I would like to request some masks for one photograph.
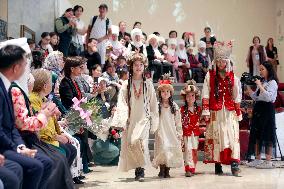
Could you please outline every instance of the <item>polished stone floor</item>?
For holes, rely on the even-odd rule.
[[[206,165],[200,162],[197,169],[197,175],[189,178],[184,177],[183,169],[172,169],[171,174],[172,178],[168,179],[159,179],[157,175],[159,171],[153,168],[148,168],[145,173],[146,173],[145,182],[141,183],[133,180],[134,171],[130,171],[126,173],[117,171],[117,167],[100,167],[102,166],[93,167],[94,172],[87,174],[87,178],[84,185],[76,186],[80,188],[113,189],[197,189],[261,189],[284,189],[284,169],[282,168],[266,170],[262,170],[241,166],[241,170],[240,177],[234,177],[230,175],[230,166],[224,166],[223,170],[226,174],[222,176],[218,176],[214,175],[214,165],[210,164]]]

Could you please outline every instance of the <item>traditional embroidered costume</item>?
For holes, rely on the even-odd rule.
[[[199,97],[200,93],[199,89],[195,86],[196,82],[193,80],[189,80],[186,85],[181,91],[182,98],[184,99],[185,103],[185,105],[181,107],[180,111],[181,113],[182,120],[183,138],[183,153],[184,163],[186,175],[188,177],[195,173],[195,170],[198,159],[197,150],[198,150],[199,138],[200,132],[199,127],[201,112],[201,107],[200,107],[196,105],[189,107],[187,103],[186,102],[186,95],[189,93],[195,93],[195,98]]]
[[[218,43],[214,45],[214,58],[211,69],[206,75],[203,87],[202,100],[203,116],[210,116],[210,121],[206,129],[205,152],[205,156],[204,163],[217,163],[215,171],[217,174],[222,173],[221,164],[230,165],[231,163],[233,174],[239,172],[238,164],[240,160],[239,126],[238,121],[242,120],[240,106],[241,98],[241,87],[240,82],[233,72],[230,57],[232,47],[230,43],[226,44]],[[227,61],[225,77],[220,77],[220,71],[215,64],[219,61]]]
[[[120,171],[128,171],[132,169],[136,169],[135,171],[136,179],[144,178],[144,167],[150,164],[150,159],[148,146],[149,130],[153,133],[157,130],[159,120],[158,117],[158,105],[155,90],[152,81],[147,79],[134,80],[131,75],[133,71],[133,65],[135,61],[140,61],[146,65],[146,58],[141,54],[135,53],[129,57],[128,63],[130,67],[130,75],[129,80],[123,82],[118,98],[117,109],[114,115],[112,126],[117,127],[122,127],[125,129],[122,133],[120,158],[118,167]]]

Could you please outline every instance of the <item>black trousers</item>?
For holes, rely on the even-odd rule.
[[[23,169],[23,189],[44,189],[47,187],[48,179],[52,171],[53,163],[53,162],[49,157],[42,153],[39,150],[34,158],[30,158],[22,155],[16,152],[11,150],[7,150],[2,154],[9,159],[20,164]]]
[[[75,147],[71,144],[69,143],[65,143],[67,144],[60,143],[59,146],[64,149],[66,153],[66,157],[68,162],[69,167],[71,167],[72,163],[73,165],[74,159],[75,159],[77,155],[77,151]]]
[[[153,60],[153,61],[150,62],[149,67],[150,71],[154,71],[153,80],[155,82],[157,82],[160,78],[163,73],[163,64],[161,62]]]
[[[11,189],[20,189],[22,184],[23,176],[23,170],[21,166],[17,163],[13,161],[9,160],[6,159],[5,162],[4,166],[0,167],[0,178],[2,181],[4,185],[4,188]]]

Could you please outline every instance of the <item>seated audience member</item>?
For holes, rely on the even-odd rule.
[[[51,40],[49,33],[50,32],[43,32],[41,35],[41,41],[40,39],[38,46],[39,44],[40,49],[44,52],[44,57],[47,57],[49,53],[51,53],[53,50],[50,44],[50,38]]]
[[[142,33],[141,29],[137,28],[135,28],[131,31],[131,35],[132,41],[129,45],[128,48],[128,52],[134,52],[132,51],[142,53],[146,56],[147,56],[146,48],[141,39],[142,37]]]
[[[173,65],[173,76],[174,76],[176,81],[180,80],[179,79],[178,70],[178,66],[179,62],[178,57],[176,54],[177,40],[175,38],[172,38],[168,39],[168,47],[167,51],[166,60]]]
[[[82,96],[87,98],[88,100],[94,97],[92,93],[93,89],[93,87],[94,83],[92,78],[89,74],[89,70],[87,68],[87,64],[85,63],[86,64],[82,64],[81,69],[81,74],[80,76],[76,78],[76,80],[79,86],[81,93],[82,91]]]
[[[49,33],[50,37],[50,44],[54,51],[57,51],[58,50],[59,38],[58,34],[55,32],[51,32]]]
[[[166,44],[165,38],[161,36],[159,36],[158,43],[159,47],[162,48],[160,47],[164,44]]]
[[[121,70],[128,70],[128,67],[126,62],[126,58],[124,56],[120,56],[117,58],[116,67],[116,73],[117,73]]]
[[[34,40],[30,38],[29,39],[28,37],[27,42],[29,46],[31,51],[33,51],[35,48],[36,47],[35,40]]]
[[[121,86],[123,82],[129,79],[129,74],[128,70],[123,69],[118,72],[119,78],[119,83]]]
[[[93,79],[94,83],[94,88],[96,88],[96,86],[98,83],[98,78],[102,76],[102,69],[100,65],[98,64],[94,65],[91,69],[91,75]]]
[[[131,34],[127,33],[126,33],[123,39],[120,40],[121,44],[122,43],[127,49],[128,47],[131,42]]]
[[[98,84],[95,92],[96,98],[98,101],[101,108],[101,115],[104,119],[109,117],[108,110],[111,100],[110,102],[110,97],[107,91],[107,85],[108,79],[103,77],[100,77],[98,80]]]
[[[107,132],[102,134],[108,135],[106,141],[104,141],[100,139],[95,140],[92,147],[93,149],[93,156],[95,164],[100,165],[109,165],[113,166],[118,164],[119,157],[121,145],[121,141],[119,131],[111,128]],[[115,111],[116,111],[116,106],[111,106],[110,109],[109,114],[111,115],[108,119],[108,124],[111,124],[112,119]]]
[[[204,74],[202,68],[202,64],[197,60],[195,55],[194,54],[192,45],[191,47],[190,45],[187,49],[187,54],[190,65],[190,67],[192,74],[191,79],[193,79],[198,83],[203,83],[204,79]]]
[[[214,44],[217,40],[216,41],[216,37],[211,35],[211,28],[209,27],[205,27],[204,30],[205,37],[201,38],[200,40],[205,42],[206,44],[206,55],[209,55],[210,61],[211,64],[211,60],[212,61],[214,57],[213,48]]]
[[[22,48],[18,46],[14,45],[8,45],[6,41],[6,45],[0,49],[0,118],[0,153],[4,155],[8,159],[13,161],[19,164],[23,167],[23,183],[22,187],[25,189],[47,188],[47,181],[51,173],[53,164],[52,160],[43,154],[37,152],[37,150],[26,147],[24,142],[18,131],[15,126],[15,119],[13,110],[13,106],[11,98],[8,92],[12,82],[21,78],[26,69],[27,62],[26,55],[26,51]],[[27,52],[30,50],[27,43],[23,46],[27,47]]]
[[[183,83],[190,79],[191,74],[190,69],[190,65],[188,59],[187,53],[186,52],[185,43],[183,39],[178,39],[178,46],[176,52],[177,57],[178,55],[179,62],[179,66],[178,70],[179,76],[179,82]]]
[[[105,72],[103,72],[102,77],[107,79],[107,93],[109,94],[110,100],[111,102],[115,102],[117,101],[117,97],[119,90],[121,86],[119,83],[119,79],[114,66],[112,63],[109,63],[105,65]]]
[[[186,48],[190,46],[194,47],[196,46],[195,33],[191,32],[185,32],[182,34],[182,38],[185,42],[185,46]]]
[[[0,154],[0,189],[8,188],[9,189],[20,189],[23,177],[23,170],[21,166],[17,163],[13,161],[7,160],[4,156]]]
[[[32,50],[32,60],[31,67],[33,67],[35,69],[42,68],[43,64],[44,61],[46,57],[45,58],[45,54],[43,50],[39,50],[41,49],[36,47],[34,50],[33,52]]]
[[[22,86],[26,81],[28,85],[29,93],[31,93],[33,89],[34,83],[34,79],[31,73],[30,77],[25,81],[26,76],[16,83],[13,83],[10,89],[10,93],[12,98],[14,113],[16,121],[15,126],[19,131],[24,141],[26,146],[30,148],[37,149],[41,153],[47,155],[53,162],[53,166],[52,171],[48,180],[48,184],[46,185],[52,184],[54,188],[73,188],[70,171],[66,158],[52,148],[46,143],[40,140],[39,135],[39,131],[44,127],[46,127],[48,119],[56,114],[57,109],[55,103],[49,102],[37,113],[34,112],[31,106],[27,93],[23,91]],[[26,114],[22,112],[29,112]]]
[[[59,123],[57,120],[60,114],[57,113],[57,115],[51,117],[47,120],[48,122],[46,127],[40,129],[39,134],[41,140],[51,145],[55,149],[64,154],[67,159],[70,168],[76,156],[76,149],[69,143],[71,139],[60,131]],[[40,111],[47,102],[46,96],[48,96],[52,89],[52,83],[51,74],[48,70],[42,69],[38,69],[33,71],[33,75],[35,80],[33,89],[30,95],[29,100],[30,98],[32,108],[36,111]]]
[[[87,60],[87,67],[90,71],[92,67],[96,64],[101,64],[101,57],[97,50],[97,42],[94,38],[90,38],[87,45],[87,49],[82,53],[82,56],[86,58]]]
[[[144,45],[147,45],[147,41],[148,39],[146,34],[144,33],[143,32],[141,40]]]
[[[202,64],[201,68],[203,73],[202,78],[203,81],[209,69],[209,64],[210,64],[208,59],[208,55],[206,53],[206,46],[205,42],[201,41],[200,41],[198,45],[198,52],[196,56],[196,58],[198,61],[198,62]]]
[[[166,72],[166,69],[168,72],[172,70],[172,64],[168,63],[165,59],[164,55],[162,55],[160,47],[158,45],[158,38],[156,35],[152,34],[150,35],[149,36],[149,46],[146,47],[147,51],[147,56],[149,63],[149,67],[152,72],[154,72],[153,77],[153,81],[156,82],[157,82],[164,73],[164,67]]]
[[[118,26],[112,25],[112,35],[109,41],[110,44],[112,48],[112,51],[110,52],[110,56],[115,64],[115,61],[116,63],[118,57],[121,56],[122,56],[126,57],[128,53],[127,54],[127,50],[126,47],[121,44],[118,39],[119,31]]]
[[[138,21],[136,21],[133,26],[133,29],[137,28],[141,30],[142,31],[142,23]],[[146,39],[144,40],[147,40],[147,35],[146,33],[142,32],[142,35],[145,36],[146,36]]]
[[[67,57],[65,63],[64,68],[64,73],[65,77],[62,79],[59,87],[59,91],[62,103],[68,111],[70,109],[73,104],[72,100],[75,96],[79,100],[83,98],[83,92],[80,88],[76,78],[80,76],[83,68],[86,62],[85,58],[77,56],[73,57]],[[80,140],[82,162],[83,166],[83,172],[86,173],[92,172],[91,171],[88,166],[89,159],[90,159],[88,155],[90,150],[89,151],[89,146],[87,141],[89,133],[85,131],[84,129],[82,133],[77,133],[73,136]]]
[[[160,49],[158,45],[158,38],[156,35],[152,34],[150,35],[149,36],[149,42],[148,40],[149,45],[146,48],[147,52],[147,56],[149,64],[149,68],[152,74],[153,82],[157,83],[160,77],[163,73],[163,68],[162,61],[164,60],[164,56],[161,55]]]
[[[62,52],[66,58],[68,55],[69,47],[72,40],[72,35],[75,31],[76,29],[76,22],[74,18],[73,10],[72,8],[68,8],[63,15],[55,20],[55,29],[58,34],[60,38],[59,44],[58,46],[58,50]]]
[[[63,53],[59,51],[54,51],[48,55],[44,62],[43,68],[48,70],[51,71],[52,77],[52,90],[49,96],[50,97],[52,97],[52,101],[55,103],[59,110],[60,110],[61,114],[65,115],[67,111],[65,107],[62,104],[59,93],[59,85],[62,78],[63,78],[62,71],[64,67]]]

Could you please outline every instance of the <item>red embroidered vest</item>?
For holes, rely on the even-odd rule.
[[[234,73],[232,72],[227,73],[226,77],[223,80],[219,75],[217,76],[215,71],[210,71],[210,89],[209,108],[210,110],[217,111],[222,109],[223,105],[223,103],[228,111],[233,111],[235,110],[235,106],[232,94],[234,83]],[[219,80],[218,87],[219,85],[219,89],[218,93],[219,95],[218,99],[216,99],[215,94],[215,77],[219,77],[218,80]],[[231,83],[230,86],[232,87],[229,87],[229,82]],[[229,79],[226,78],[229,77]]]
[[[199,124],[201,112],[201,108],[199,107],[196,108],[194,112],[189,111],[189,109],[186,113],[185,109],[185,106],[182,106],[180,111],[181,113],[182,124],[183,132],[183,136],[191,136],[193,133],[195,137],[200,135]]]

